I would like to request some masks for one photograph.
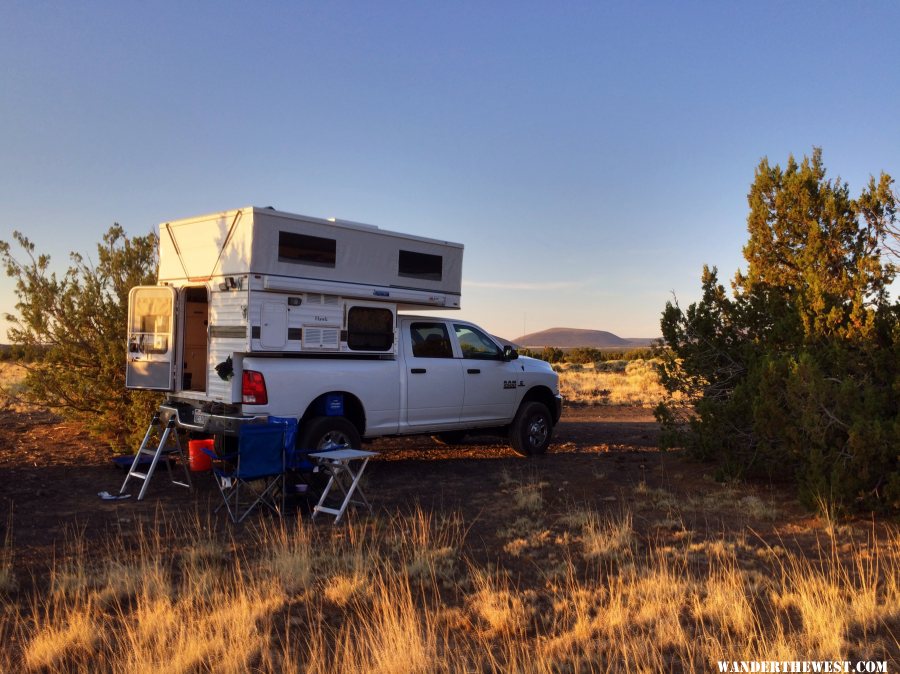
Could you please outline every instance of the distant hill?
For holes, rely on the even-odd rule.
[[[574,348],[578,347],[601,348],[613,348],[630,349],[650,346],[655,340],[651,338],[623,338],[607,331],[569,328],[553,328],[521,336],[511,341],[522,346],[532,348],[550,346],[560,348]]]

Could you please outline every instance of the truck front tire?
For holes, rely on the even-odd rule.
[[[542,403],[535,401],[527,401],[521,405],[509,429],[509,440],[514,451],[521,456],[541,455],[545,453],[550,443],[553,426],[552,417],[547,407]]]
[[[302,424],[300,448],[305,449],[323,451],[330,449],[347,448],[359,449],[361,445],[361,440],[358,430],[346,417],[331,417],[323,416],[310,419]]]

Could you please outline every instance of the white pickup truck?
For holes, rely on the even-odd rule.
[[[451,318],[416,317],[403,313],[423,310],[453,312],[460,310],[463,244],[383,230],[371,225],[298,215],[267,208],[244,207],[160,224],[158,284],[133,288],[129,297],[126,375],[127,388],[167,392],[168,399],[161,409],[163,419],[198,432],[228,434],[244,423],[272,416],[297,418],[301,447],[314,449],[332,445],[358,446],[361,440],[392,435],[427,434],[452,444],[469,431],[502,430],[520,454],[544,453],[561,412],[557,375],[542,361],[521,357],[473,324]]]
[[[164,420],[174,414],[181,427],[212,433],[233,429],[237,423],[264,416],[291,417],[300,419],[298,445],[310,449],[336,445],[360,447],[360,440],[386,436],[429,434],[451,445],[460,442],[468,431],[507,433],[512,448],[521,455],[543,454],[562,411],[557,375],[545,361],[520,356],[509,346],[504,347],[479,327],[459,319],[403,316],[398,316],[397,358],[386,359],[289,358],[245,355],[240,370],[242,404],[226,412],[213,406],[197,407],[192,401],[173,398],[162,408]]]

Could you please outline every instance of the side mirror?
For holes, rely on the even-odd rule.
[[[513,347],[509,345],[505,345],[503,349],[503,357],[504,361],[511,361],[517,359],[519,356],[517,351]]]

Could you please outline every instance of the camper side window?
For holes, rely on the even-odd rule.
[[[349,349],[367,351],[389,351],[393,345],[394,337],[394,325],[393,313],[387,309],[364,307],[353,307],[348,310],[347,323],[347,344]]]
[[[279,231],[279,246],[278,253],[279,261],[302,263],[317,266],[334,268],[336,259],[336,241],[332,239],[301,234],[291,232]]]
[[[442,281],[442,256],[403,250],[399,250],[398,275],[400,276],[427,280]]]

